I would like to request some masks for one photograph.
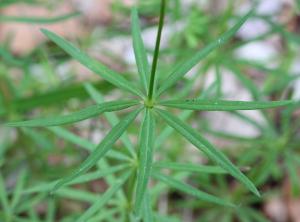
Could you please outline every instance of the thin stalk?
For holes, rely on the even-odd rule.
[[[153,60],[152,64],[151,73],[148,91],[148,100],[151,104],[152,101],[154,89],[155,77],[157,66],[158,59],[160,46],[162,30],[163,29],[165,13],[166,4],[166,0],[161,0],[160,14],[158,31],[157,35],[155,48]]]

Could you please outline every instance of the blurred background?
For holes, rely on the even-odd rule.
[[[299,104],[300,95],[300,2],[296,0],[259,0],[255,16],[249,19],[230,42],[207,57],[171,90],[179,97],[195,97],[207,91],[214,83],[218,87],[208,96],[215,98],[238,100],[271,100],[292,99],[298,102],[290,107],[263,112],[259,111],[227,112],[198,112],[188,121],[220,148],[238,165],[245,167],[245,172],[255,183],[264,195],[261,199],[255,198],[228,176],[190,175],[184,177],[197,187],[241,204],[241,210],[237,211],[203,203],[173,190],[157,192],[153,207],[161,215],[173,215],[158,217],[160,221],[249,221],[300,222],[300,185],[299,180],[300,152]],[[72,112],[94,103],[86,91],[83,84],[90,83],[102,93],[107,100],[125,96],[71,58],[41,33],[39,28],[46,28],[69,40],[93,57],[132,80],[137,81],[137,73],[132,45],[130,25],[130,8],[138,5],[143,37],[150,60],[153,54],[158,20],[160,0],[68,0],[64,1],[50,0],[0,0],[0,173],[0,193],[6,193],[6,199],[10,201],[17,183],[22,180],[27,188],[45,181],[51,181],[66,175],[86,157],[88,152],[62,137],[61,128],[37,129],[15,129],[4,127],[2,123],[10,121]],[[158,71],[159,78],[164,78],[175,64],[188,58],[230,28],[238,18],[251,9],[253,2],[245,0],[169,0]],[[62,193],[54,200],[41,193],[24,194],[12,209],[16,217],[11,221],[70,221],[93,201],[92,193],[100,193],[108,187],[104,179],[99,179],[77,188],[87,193]],[[207,163],[196,150],[173,133],[165,144],[160,144],[156,159],[184,162]],[[101,117],[63,128],[91,143],[98,143],[110,127],[105,118]],[[5,197],[1,195],[0,221],[5,221]],[[133,135],[138,129],[131,128],[131,138],[134,142],[138,139]],[[49,216],[49,209],[54,212]],[[193,88],[187,87],[193,83]]]

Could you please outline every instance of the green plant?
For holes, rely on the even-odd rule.
[[[85,182],[97,178],[107,176],[111,187],[99,198],[93,201],[92,206],[80,216],[76,221],[86,221],[96,215],[99,209],[110,200],[113,195],[117,195],[120,206],[124,212],[130,212],[125,216],[126,220],[133,220],[141,217],[145,221],[152,221],[151,196],[147,190],[148,183],[151,177],[181,191],[206,201],[231,207],[236,206],[225,199],[222,199],[201,191],[180,181],[181,174],[176,179],[161,173],[160,169],[174,169],[191,172],[216,173],[223,173],[224,170],[245,185],[250,191],[259,196],[259,192],[251,181],[220,151],[188,124],[167,110],[173,108],[186,110],[219,111],[247,110],[272,108],[289,105],[292,101],[274,101],[270,102],[262,101],[251,102],[198,99],[171,99],[165,100],[160,96],[173,86],[191,69],[214,50],[227,42],[239,29],[253,13],[253,10],[243,17],[228,31],[185,62],[178,64],[161,83],[156,81],[157,66],[159,54],[160,42],[164,21],[166,1],[162,0],[159,25],[152,65],[150,69],[140,31],[137,8],[132,10],[132,34],[137,66],[140,79],[138,86],[127,80],[119,74],[101,64],[62,38],[47,30],[41,30],[45,35],[82,64],[121,90],[125,94],[130,93],[129,99],[104,102],[100,94],[90,85],[86,85],[86,89],[98,104],[68,115],[8,123],[7,126],[22,127],[51,127],[50,130],[78,144],[84,144],[92,151],[89,157],[70,175],[61,179],[57,182],[33,188],[29,192],[50,191],[54,194],[60,192],[67,192],[65,186]],[[221,167],[203,166],[165,162],[153,162],[153,154],[155,143],[155,124],[158,118],[162,119],[168,125],[180,134],[201,151],[210,159]],[[68,132],[54,126],[73,123],[97,116],[104,113],[113,126],[111,130],[95,149],[79,138],[75,138]],[[141,112],[143,115],[139,134],[139,148],[137,152],[125,132]],[[111,148],[120,137],[128,153],[123,153],[118,151],[112,152]],[[132,111],[118,122],[118,118],[110,112],[123,110],[131,107]],[[119,162],[113,171],[103,157],[108,154]],[[86,172],[98,163],[102,170],[101,176]],[[118,172],[122,175],[117,179],[110,175],[114,172]]]

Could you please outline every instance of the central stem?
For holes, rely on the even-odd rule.
[[[153,60],[152,64],[150,80],[149,84],[148,97],[147,96],[148,101],[152,101],[154,89],[155,81],[155,77],[157,66],[158,59],[160,46],[162,30],[163,28],[165,12],[166,0],[161,0],[160,14],[158,31],[157,35],[155,48]]]

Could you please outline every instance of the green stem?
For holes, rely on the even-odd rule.
[[[148,101],[152,101],[155,82],[155,77],[157,66],[158,59],[160,46],[162,30],[163,28],[166,4],[166,0],[161,0],[160,15],[158,31],[157,35],[155,48],[153,60],[152,65],[150,81],[149,85],[148,96]]]

